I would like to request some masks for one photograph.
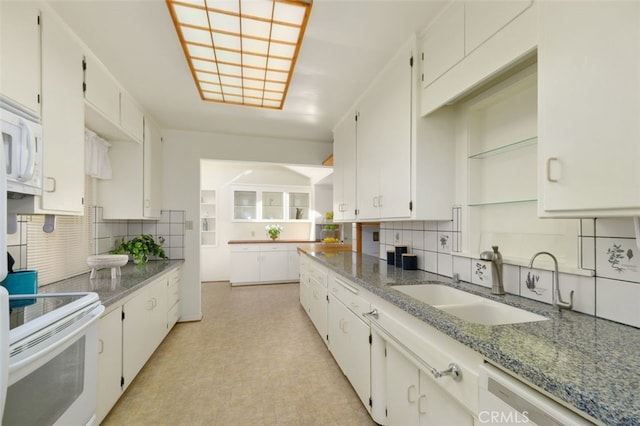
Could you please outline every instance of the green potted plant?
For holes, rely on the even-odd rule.
[[[148,261],[150,256],[154,256],[163,259],[168,259],[161,245],[157,244],[152,236],[148,234],[143,234],[143,235],[135,237],[128,241],[124,241],[111,252],[114,254],[130,254],[136,264],[141,265],[145,265]]]

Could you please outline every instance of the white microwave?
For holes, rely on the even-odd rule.
[[[0,103],[0,130],[2,137],[6,171],[7,193],[42,195],[42,190],[43,137],[41,124],[31,116],[5,103]]]

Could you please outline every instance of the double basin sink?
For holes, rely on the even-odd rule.
[[[414,285],[395,285],[393,288],[411,297],[448,313],[463,320],[474,323],[486,325],[497,325],[541,321],[548,320],[548,318],[523,309],[518,308],[498,302],[445,285],[439,284],[416,284]]]

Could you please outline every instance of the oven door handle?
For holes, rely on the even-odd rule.
[[[46,346],[37,352],[19,361],[13,362],[9,358],[9,377],[14,372],[19,370],[31,363],[44,356],[45,354],[54,352],[79,336],[83,334],[86,329],[93,325],[94,322],[98,320],[105,308],[102,304],[91,308],[91,313],[85,317],[86,321],[78,328],[50,346]]]

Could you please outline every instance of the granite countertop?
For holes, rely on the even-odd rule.
[[[513,295],[497,296],[491,295],[491,289],[463,282],[453,284],[451,279],[422,271],[408,271],[390,266],[376,257],[351,253],[311,251],[301,247],[303,251],[334,271],[476,351],[495,364],[605,424],[626,425],[640,425],[640,369],[637,364],[640,357],[640,329],[572,311],[560,310],[550,305]],[[424,284],[437,280],[448,285],[531,311],[547,317],[549,321],[490,326],[467,322],[395,290],[392,286],[402,284]]]
[[[270,243],[268,244],[277,243],[298,243],[302,244],[307,243],[314,243],[317,241],[307,240],[296,240],[278,239],[274,240],[270,239],[266,239],[264,240],[232,240],[228,241],[228,245],[237,244],[263,244]]]
[[[86,292],[93,292],[97,293],[102,303],[108,311],[109,306],[114,304],[148,284],[160,274],[165,273],[183,264],[184,260],[160,260],[158,261],[149,261],[145,266],[141,268],[131,262],[121,267],[121,276],[113,280],[111,278],[110,268],[98,270],[94,279],[89,279],[90,273],[83,274],[70,278],[39,287],[38,292],[43,293]]]

